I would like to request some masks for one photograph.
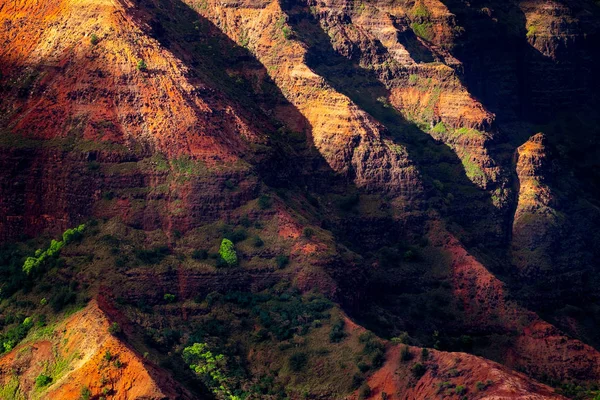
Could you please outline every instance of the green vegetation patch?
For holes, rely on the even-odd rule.
[[[434,37],[433,24],[430,22],[424,22],[420,23],[414,22],[410,24],[411,28],[415,34],[417,36],[427,41],[431,41]]]
[[[66,245],[76,240],[80,240],[85,229],[85,224],[82,224],[77,227],[72,229],[67,229],[63,234],[63,240],[61,241],[52,240],[50,245],[46,250],[38,249],[36,252],[34,257],[27,257],[23,266],[23,271],[28,274],[37,269],[45,262],[49,259],[58,256],[62,248]]]
[[[238,258],[234,243],[230,239],[224,238],[221,243],[219,250],[219,254],[222,260],[230,267],[237,266],[238,262]]]
[[[226,375],[226,365],[225,356],[221,354],[214,354],[208,348],[207,343],[194,343],[193,345],[185,348],[183,352],[183,357],[185,361],[195,373],[199,376],[205,384],[218,398],[222,398],[230,400],[239,400],[241,398],[233,394],[229,388],[228,379]]]

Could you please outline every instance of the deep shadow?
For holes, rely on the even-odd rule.
[[[361,67],[358,62],[360,58],[360,49],[355,48],[351,59],[342,56],[332,47],[331,39],[309,11],[308,7],[289,2],[283,2],[296,38],[306,44],[308,48],[306,59],[308,66],[328,81],[334,89],[345,95],[380,122],[385,125],[387,137],[396,143],[407,148],[409,157],[414,160],[424,179],[426,200],[425,208],[431,208],[441,213],[450,224],[459,223],[468,234],[463,236],[464,241],[484,240],[488,243],[499,243],[502,239],[488,229],[479,225],[484,216],[492,215],[497,213],[487,193],[471,182],[467,177],[461,161],[450,147],[443,143],[436,141],[413,123],[407,120],[387,102],[390,92],[373,71]],[[440,180],[448,191],[457,201],[447,204],[433,185],[433,180]]]
[[[592,2],[560,0],[556,2],[568,8],[580,19],[576,25],[566,21],[554,28],[563,30],[566,37],[555,42],[543,35],[536,35],[535,25],[527,26],[526,16],[518,1],[479,0],[467,3],[459,0],[441,0],[456,17],[458,25],[465,28],[464,36],[460,37],[452,53],[463,63],[464,71],[461,78],[466,87],[490,110],[495,114],[512,152],[534,134],[541,131],[547,135],[550,148],[554,148],[553,166],[548,172],[556,208],[565,221],[548,256],[552,259],[552,269],[534,274],[520,275],[518,271],[512,271],[513,279],[507,280],[512,295],[527,308],[534,310],[547,320],[569,333],[595,346],[600,346],[600,336],[595,328],[600,320],[597,304],[600,300],[599,284],[597,280],[598,237],[593,226],[598,219],[600,168],[597,155],[600,150],[600,131],[598,127],[598,92],[600,83],[598,70],[600,38],[597,27],[600,23],[600,8]],[[577,40],[570,40],[570,32],[586,33]],[[530,41],[542,48],[546,48],[546,54],[537,49]]]
[[[256,166],[262,180],[276,190],[283,190],[293,196],[304,196],[308,191],[318,197],[332,194],[352,195],[360,193],[347,176],[342,176],[331,170],[312,141],[294,141],[285,122],[269,111],[285,105],[292,113],[291,119],[302,121],[304,132],[295,132],[312,139],[309,123],[284,97],[277,86],[269,79],[264,67],[249,51],[236,44],[205,18],[179,0],[158,0],[152,3],[144,0],[138,3],[137,11],[143,13],[150,22],[140,21],[140,26],[144,28],[190,68],[189,82],[207,85],[224,94],[238,112],[269,135],[272,151],[258,157],[254,154],[247,157]],[[405,148],[421,173],[425,188],[425,200],[417,211],[421,214],[420,229],[424,229],[427,214],[434,219],[440,217],[468,244],[486,243],[499,244],[503,239],[487,221],[488,217],[496,212],[488,193],[478,187],[467,178],[463,165],[452,149],[443,143],[437,142],[381,99],[388,99],[389,91],[372,72],[359,66],[355,59],[344,58],[333,49],[329,38],[304,5],[283,4],[295,36],[308,46],[307,64],[340,92],[347,96],[387,128],[386,137]],[[373,276],[367,285],[369,266],[387,251],[402,252],[401,259],[416,241],[403,236],[406,232],[394,218],[371,220],[363,218],[356,209],[321,203],[312,210],[322,218],[321,226],[334,232],[336,240],[362,256],[364,262],[351,268],[341,260],[324,268],[339,284],[341,296],[338,300],[345,309],[384,337],[402,330],[412,330],[424,336],[445,326],[451,335],[461,332],[459,323],[453,329],[448,322],[452,317],[448,311],[440,311],[442,307],[433,306],[421,311],[419,317],[427,320],[420,324],[398,317],[404,311],[396,294],[401,293],[429,296],[438,302],[451,303],[451,288],[423,275],[427,270],[427,263],[414,264],[407,273],[398,275],[407,279],[388,279],[383,275]],[[393,321],[393,330],[372,320],[378,307],[387,307]],[[252,81],[246,71],[258,71],[263,81]],[[375,43],[375,52],[386,51],[381,44]],[[434,179],[443,183],[444,192],[435,186]],[[400,262],[393,253],[388,259]],[[199,93],[205,97],[212,91]]]
[[[500,213],[493,205],[488,193],[474,184],[467,178],[463,165],[453,150],[444,143],[438,142],[414,124],[408,121],[387,102],[389,91],[372,70],[361,67],[359,49],[353,47],[352,58],[343,57],[333,47],[330,38],[306,6],[285,1],[283,5],[296,38],[306,44],[308,51],[306,58],[307,65],[326,80],[337,91],[344,94],[387,128],[386,136],[395,143],[405,147],[421,173],[425,186],[425,200],[422,210],[428,210],[431,219],[444,218],[447,226],[459,236],[465,244],[472,247],[484,243],[491,248],[505,245],[504,235],[495,230],[494,220]],[[345,232],[336,231],[337,235],[352,243],[352,248],[359,252],[369,260],[377,259],[381,269],[374,273],[368,287],[368,296],[364,298],[363,308],[354,314],[362,324],[387,338],[402,331],[409,331],[427,345],[431,345],[429,337],[434,330],[443,330],[451,336],[465,333],[453,312],[461,313],[456,308],[451,311],[454,300],[448,282],[449,276],[439,276],[447,285],[433,278],[429,270],[433,267],[425,259],[403,264],[402,259],[409,256],[392,247],[398,243],[381,242],[379,249],[364,249],[360,244],[365,240],[360,231],[345,228]],[[435,188],[434,180],[440,181],[444,187],[444,193]],[[447,201],[450,197],[457,201]]]
[[[435,57],[431,50],[425,46],[419,41],[417,37],[412,31],[407,29],[403,32],[398,31],[397,35],[397,39],[399,43],[403,45],[410,54],[413,60],[418,63],[427,63],[436,61]]]
[[[593,72],[598,60],[597,50],[598,34],[593,32],[585,38],[568,46],[564,43],[552,43],[554,59],[543,54],[527,41],[529,36],[535,41],[549,40],[540,35],[536,37],[535,25],[528,30],[526,16],[516,1],[481,0],[468,3],[457,0],[441,0],[455,16],[458,25],[465,28],[465,32],[456,43],[453,53],[464,65],[463,81],[470,91],[489,109],[496,114],[499,122],[519,120],[542,122],[555,118],[556,114],[594,104],[597,100],[598,77]],[[565,2],[576,14],[587,13],[589,18],[598,22],[598,7],[584,2]],[[585,32],[587,26],[584,20],[578,28]],[[565,34],[576,27],[567,27]]]

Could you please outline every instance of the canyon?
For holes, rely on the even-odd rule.
[[[597,268],[600,215],[598,81],[600,5],[594,0],[219,0],[0,0],[0,342],[0,398],[5,399],[214,399],[595,399],[600,377],[600,295]],[[233,245],[236,263],[226,264],[222,253],[225,239]],[[31,256],[41,260],[33,273],[21,267]],[[82,234],[71,240],[68,229],[86,224]],[[192,353],[198,343],[211,353]]]

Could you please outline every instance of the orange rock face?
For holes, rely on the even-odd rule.
[[[418,399],[443,397],[453,399],[459,399],[465,397],[477,399],[526,399],[530,400],[545,399],[566,399],[553,391],[550,387],[532,382],[524,375],[510,370],[496,363],[477,357],[462,353],[447,353],[429,350],[426,358],[422,360],[420,348],[408,348],[414,360],[402,361],[401,356],[401,346],[393,346],[387,352],[388,362],[368,380],[373,392],[368,399],[380,399],[383,392],[387,395],[386,399]],[[426,368],[422,376],[416,376],[411,370],[417,362]]]
[[[433,351],[421,359],[421,349],[411,346],[412,361],[401,360],[403,347],[386,343],[386,361],[381,369],[355,366],[373,390],[368,398],[409,399],[435,398],[562,399],[553,389],[533,380],[545,378],[589,384],[600,380],[600,353],[593,347],[598,334],[580,336],[588,310],[581,303],[598,298],[595,285],[598,236],[592,232],[600,219],[594,189],[581,188],[565,157],[578,157],[560,134],[533,134],[533,123],[565,108],[568,113],[580,98],[591,115],[598,28],[596,5],[582,2],[539,1],[379,0],[362,1],[188,0],[0,0],[0,242],[58,233],[91,218],[118,223],[145,245],[160,237],[171,257],[166,264],[140,265],[136,247],[119,263],[110,258],[123,249],[100,242],[121,239],[105,234],[90,257],[106,269],[91,276],[77,266],[69,279],[94,276],[93,287],[131,304],[159,303],[167,293],[193,305],[182,311],[181,320],[188,320],[188,312],[208,312],[201,303],[209,294],[292,286],[302,293],[317,291],[358,315],[380,288],[369,286],[386,253],[417,287],[425,269],[447,269],[447,282],[433,282],[430,295],[451,292],[453,326],[480,337],[500,336],[493,362],[473,355]],[[95,398],[195,398],[165,371],[143,358],[121,337],[108,334],[108,326],[117,313],[100,297],[40,337],[29,336],[25,343],[0,358],[0,383],[26,398],[76,399],[84,392]],[[218,270],[218,256],[201,247],[232,232],[239,227],[239,269]],[[580,313],[578,318],[540,312],[548,299]],[[419,249],[438,250],[443,262],[419,263]],[[196,331],[189,327],[164,353],[177,352]],[[30,298],[2,300],[0,315],[17,303],[34,310]],[[556,296],[531,290],[536,283],[555,284]],[[381,315],[381,337],[400,329]],[[121,284],[106,288],[103,275],[109,267]],[[37,297],[40,277],[18,295]],[[252,377],[239,388],[247,389],[275,377]],[[47,387],[35,387],[40,373],[53,376]],[[346,329],[353,333],[364,329],[348,318]],[[410,301],[422,298],[403,282]],[[594,130],[584,142],[596,149]],[[398,315],[406,304],[388,304]],[[429,339],[421,332],[415,343],[426,344]],[[57,268],[51,278],[69,275]],[[311,357],[323,350],[305,350]],[[559,171],[565,182],[552,179]]]
[[[190,154],[194,157],[215,162],[232,162],[235,158],[234,154],[243,149],[245,140],[258,140],[259,134],[251,129],[232,107],[217,96],[201,96],[212,89],[198,80],[190,80],[186,66],[156,41],[142,32],[142,26],[148,22],[145,15],[137,12],[129,4],[109,1],[87,2],[66,0],[41,7],[28,2],[3,7],[0,17],[2,25],[0,35],[8,42],[2,57],[2,75],[18,84],[25,80],[30,92],[3,106],[3,122],[11,131],[27,137],[48,139],[73,136],[95,141],[122,144],[126,146],[149,146],[171,156]],[[144,60],[146,68],[139,68],[139,60]],[[217,114],[221,116],[218,120],[212,117]]]
[[[577,376],[584,380],[595,380],[600,374],[600,352],[578,340],[569,337],[558,329],[540,318],[534,313],[507,299],[505,285],[463,248],[456,239],[443,234],[433,239],[443,245],[451,255],[454,291],[457,297],[462,300],[465,311],[465,316],[468,320],[467,324],[478,330],[497,332],[510,332],[515,336],[514,344],[508,347],[502,361],[505,365],[522,370],[537,377],[552,376],[559,381],[568,376]]]
[[[43,398],[54,399],[79,399],[86,387],[92,397],[108,396],[121,399],[136,399],[191,398],[193,397],[177,385],[170,375],[143,358],[124,343],[108,332],[110,321],[94,300],[84,309],[76,313],[54,329],[48,339],[36,340],[22,345],[0,359],[0,379],[5,387],[17,375],[20,383],[14,396],[28,398],[39,395],[40,390],[44,391]],[[53,378],[47,386],[41,389],[35,385],[35,380],[41,373]]]

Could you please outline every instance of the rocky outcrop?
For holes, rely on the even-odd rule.
[[[111,396],[124,399],[137,399],[141,398],[154,399],[172,398],[185,399],[197,398],[178,385],[169,374],[141,356],[120,340],[107,332],[111,322],[94,299],[85,309],[76,313],[52,330],[50,336],[21,345],[0,359],[0,381],[7,395],[10,387],[13,398],[32,398],[39,396],[50,399],[80,399],[85,390],[89,397]],[[48,386],[36,385],[36,378],[42,374],[49,378]]]
[[[494,135],[492,128],[494,116],[472,97],[461,82],[454,69],[459,62],[451,56],[445,48],[451,45],[456,26],[452,15],[442,3],[431,1],[411,4],[361,3],[358,7],[351,2],[335,2],[315,4],[312,9],[320,25],[330,38],[332,48],[340,54],[359,64],[384,90],[377,100],[383,103],[383,107],[393,107],[405,118],[436,139],[449,145],[464,163],[467,177],[480,186],[486,188],[498,185],[500,169],[487,150]],[[369,88],[366,84],[361,90],[368,93]]]
[[[259,5],[246,6],[238,4],[209,3],[207,8],[193,8],[224,31],[234,40],[247,46],[267,69],[271,78],[281,89],[287,100],[297,108],[310,124],[309,139],[331,169],[335,172],[350,179],[355,185],[369,192],[379,191],[408,199],[418,196],[420,189],[420,179],[411,159],[401,145],[384,140],[385,127],[375,120],[348,97],[338,91],[325,79],[306,64],[307,46],[293,37],[290,18],[277,2],[263,3]]]
[[[401,359],[402,346],[393,346],[387,352],[387,362],[367,381],[372,389],[369,399],[383,398],[382,392],[386,394],[385,399],[418,399],[444,397],[442,398],[458,399],[466,397],[477,399],[521,399],[526,400],[557,399],[565,399],[549,387],[530,380],[527,376],[510,370],[496,363],[466,353],[450,353],[428,350],[424,358],[421,349],[410,347],[411,360]],[[416,364],[420,364],[423,370],[421,375],[417,372]]]
[[[514,337],[513,343],[503,349],[498,360],[510,367],[527,372],[530,376],[550,378],[561,382],[568,375],[584,381],[595,381],[600,374],[600,352],[576,339],[570,337],[535,314],[510,300],[504,284],[489,271],[454,238],[445,233],[441,227],[436,227],[437,234],[431,237],[432,242],[443,246],[449,254],[453,277],[453,291],[464,307],[464,326],[477,334],[503,333]]]
[[[596,5],[582,1],[567,2],[555,1],[526,0],[465,2],[453,0],[443,1],[455,18],[463,32],[451,53],[463,63],[465,81],[471,92],[496,114],[501,122],[514,121],[519,118],[530,120],[548,120],[556,112],[562,112],[593,104],[598,81],[592,72],[597,61],[593,48],[598,39],[598,10]]]
[[[0,178],[3,194],[0,200],[0,240],[16,239],[25,235],[36,236],[40,231],[61,232],[92,216],[107,218],[118,216],[131,225],[150,230],[161,228],[171,231],[184,232],[227,215],[234,209],[258,196],[258,184],[250,169],[208,168],[203,162],[186,157],[170,160],[161,155],[147,157],[95,149],[67,151],[63,148],[46,146],[43,141],[30,141],[31,146],[18,148],[0,147],[2,171]]]
[[[513,222],[512,243],[514,255],[514,262],[523,273],[536,273],[531,269],[551,269],[553,264],[551,260],[552,250],[558,244],[554,241],[559,239],[563,216],[556,209],[557,198],[550,188],[549,183],[549,178],[552,174],[552,169],[549,151],[546,137],[542,134],[535,134],[527,142],[518,148],[515,155],[515,161],[519,184],[519,196]]]
[[[1,161],[0,240],[12,239],[45,231],[60,232],[93,215],[107,217],[119,215],[135,226],[184,231],[224,216],[228,211],[257,196],[258,187],[250,165],[239,157],[253,154],[252,146],[267,145],[267,137],[253,125],[258,119],[266,130],[272,130],[263,114],[252,115],[215,88],[195,77],[184,63],[139,27],[148,22],[129,5],[112,2],[78,2],[65,0],[49,6],[38,7],[26,2],[19,5],[6,5],[0,12],[0,36],[5,43],[1,57],[2,125]]]
[[[588,103],[591,97],[595,96],[593,92],[597,79],[592,72],[597,59],[592,50],[600,32],[597,17],[599,13],[595,5],[584,2],[569,2],[551,1],[545,2],[530,0],[519,1],[519,8],[525,17],[526,39],[528,44],[535,51],[529,51],[525,59],[526,74],[524,78],[525,90],[529,94],[530,108],[540,112],[547,116],[554,111],[580,107]]]
[[[3,126],[13,132],[31,138],[81,138],[108,144],[116,143],[131,149],[137,146],[159,150],[170,156],[189,155],[212,163],[233,162],[241,150],[247,150],[247,142],[264,142],[260,135],[236,109],[235,104],[223,98],[221,93],[198,79],[190,79],[188,68],[170,52],[165,50],[158,41],[146,35],[139,26],[139,17],[125,4],[110,1],[84,2],[65,0],[51,6],[38,8],[30,3],[3,7],[0,17],[0,36],[6,41],[2,57],[3,96]]]

